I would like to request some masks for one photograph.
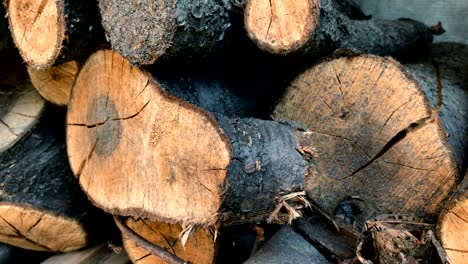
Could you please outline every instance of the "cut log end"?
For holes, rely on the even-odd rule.
[[[273,0],[269,1],[257,0],[252,0],[247,3],[244,13],[245,26],[250,38],[262,49],[271,53],[286,54],[295,51],[304,45],[309,39],[312,33],[319,23],[320,7],[320,1],[316,0],[287,1],[283,0]]]
[[[10,29],[15,43],[27,63],[39,69],[44,69],[53,65],[60,52],[62,43],[65,38],[65,26],[63,10],[64,6],[62,1],[41,1],[28,0],[24,1],[8,1],[8,11],[10,23]]]
[[[0,204],[0,240],[9,244],[27,249],[42,251],[65,252],[76,250],[87,245],[87,234],[79,222],[49,213],[31,208],[5,203]]]
[[[208,229],[203,228],[199,228],[192,232],[183,246],[180,237],[183,230],[181,224],[171,224],[160,222],[155,222],[144,220],[139,220],[135,221],[130,219],[125,222],[132,230],[147,240],[179,258],[194,264],[199,263],[214,263],[215,258],[216,244],[213,236]],[[125,249],[131,260],[135,263],[147,264],[154,263],[166,263],[163,259],[150,253],[143,248],[138,246],[135,242],[129,239],[124,236],[123,243]]]
[[[118,53],[106,50],[97,52],[90,57],[81,70],[76,80],[69,106],[67,137],[67,148],[72,170],[90,199],[101,208],[114,214],[127,215],[171,222],[214,224],[221,205],[227,168],[231,155],[230,146],[225,136],[211,116],[202,110],[168,94],[146,72],[134,67]]]
[[[386,213],[411,213],[427,215],[438,213],[438,205],[454,190],[458,180],[458,174],[455,162],[447,145],[443,131],[420,88],[413,79],[409,77],[398,63],[392,59],[367,55],[352,57],[343,57],[322,63],[306,71],[295,79],[274,112],[274,118],[294,120],[305,125],[310,131],[306,137],[315,146],[319,157],[311,168],[307,181],[307,194],[331,213],[346,196],[356,196],[363,200],[360,222],[376,215]]]
[[[37,70],[32,67],[28,66],[28,72],[32,83],[41,96],[48,101],[54,104],[62,106],[68,105],[69,100],[72,87],[79,69],[78,61],[71,61],[50,68],[46,70]]]

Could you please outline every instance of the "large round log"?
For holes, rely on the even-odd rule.
[[[104,43],[104,33],[100,22],[100,18],[97,7],[97,3],[93,0],[76,1],[66,0],[54,0],[40,1],[28,0],[20,1],[16,0],[6,1],[11,33],[13,39],[23,58],[29,65],[37,69],[46,69],[57,63],[57,64],[76,59],[83,59],[93,51],[100,44]]]
[[[295,148],[301,146],[298,140],[304,132],[292,125],[252,119],[231,119],[220,116],[215,120],[211,114],[189,103],[167,93],[147,72],[134,67],[118,53],[104,50],[93,54],[85,64],[77,77],[69,106],[67,134],[67,146],[72,170],[90,199],[101,208],[116,215],[128,215],[173,223],[214,225],[221,221],[231,222],[245,222],[267,220],[287,222],[295,209],[286,204],[300,199],[304,184],[304,177],[308,163]],[[279,210],[284,206],[290,210]]]
[[[379,55],[388,55],[403,57],[416,53],[420,53],[428,47],[432,40],[431,28],[419,22],[407,19],[393,20],[376,20],[366,18],[358,7],[350,1],[326,0],[248,0],[245,5],[244,16],[245,27],[249,36],[258,47],[269,52],[279,54],[286,54],[296,52],[315,58],[326,55],[330,55],[332,51],[338,48],[348,48]]]
[[[465,133],[460,130],[450,132],[445,130],[439,122],[452,121],[439,114],[444,112],[430,106],[425,94],[437,91],[434,86],[428,91],[417,76],[408,74],[400,64],[392,59],[366,55],[349,55],[325,61],[305,71],[292,82],[283,98],[274,111],[274,118],[292,120],[303,123],[307,127],[310,142],[314,142],[318,156],[310,170],[306,185],[307,195],[332,214],[340,202],[354,196],[356,209],[350,221],[357,221],[362,224],[365,220],[380,214],[420,214],[426,217],[433,216],[440,211],[440,203],[454,191],[460,179],[456,156],[448,143],[445,133]],[[443,102],[451,102],[450,98],[457,97],[459,93],[446,93]],[[459,126],[446,126],[466,129],[466,121],[458,120]],[[466,137],[457,144],[466,145]],[[436,72],[432,72],[426,78],[433,78]],[[466,103],[466,97],[455,99]],[[457,104],[452,107],[460,107],[464,104]],[[453,88],[443,88],[449,91]]]

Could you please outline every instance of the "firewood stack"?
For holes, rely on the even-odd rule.
[[[58,0],[54,1],[6,0],[6,13],[0,34],[0,98],[0,242],[38,251],[69,252],[108,241],[116,251],[123,247],[133,263],[312,263],[412,263],[421,262],[463,263],[468,255],[468,209],[466,180],[468,124],[468,46],[454,43],[432,43],[433,35],[444,33],[441,24],[432,27],[411,19],[379,20],[366,16],[351,0],[298,0],[196,1]],[[77,263],[103,263],[88,255],[104,252],[98,247],[86,251]],[[114,239],[117,229],[123,238]]]

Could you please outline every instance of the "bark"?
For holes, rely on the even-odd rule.
[[[221,53],[234,43],[232,36],[237,29],[233,29],[235,24],[240,24],[233,19],[232,7],[229,1],[219,1],[215,0],[203,1],[172,0],[140,1],[137,5],[130,1],[99,1],[99,5],[103,19],[103,25],[109,38],[113,48],[134,64],[146,65],[151,64],[157,60],[167,60],[178,56],[180,62],[188,61],[197,62],[208,60],[214,55]]]
[[[310,244],[290,227],[286,225],[279,230],[269,241],[250,258],[244,263],[249,264],[283,263],[299,263],[297,264],[314,263],[321,264],[330,263],[315,247]]]
[[[217,116],[217,120],[207,112],[167,93],[147,72],[133,67],[119,54],[109,51],[98,51],[86,62],[76,80],[68,113],[67,146],[72,170],[93,203],[113,214],[146,218],[155,221],[213,226],[222,221],[227,224],[237,222],[275,221],[284,223],[291,220],[301,210],[294,207],[302,203],[301,198],[308,161],[295,148],[308,149],[308,145],[301,145],[298,141],[305,132],[291,124],[251,119],[233,119]],[[105,63],[115,67],[102,67]]]
[[[281,101],[277,106],[273,115],[274,119],[287,119],[302,123],[310,131],[308,141],[315,146],[318,158],[313,160],[306,181],[306,189],[308,196],[332,215],[342,202],[348,202],[352,204],[349,216],[345,217],[348,222],[362,225],[366,220],[381,214],[417,214],[430,218],[439,212],[439,204],[454,191],[459,181],[459,173],[453,153],[447,142],[444,130],[439,121],[438,112],[430,107],[425,95],[415,78],[407,73],[400,64],[389,58],[384,58],[367,55],[350,55],[323,62],[299,75],[291,84]]]
[[[45,251],[71,251],[88,245],[96,240],[95,235],[103,235],[101,223],[105,225],[105,218],[100,219],[96,224],[96,217],[102,217],[92,206],[81,191],[73,176],[69,167],[64,144],[64,131],[57,119],[60,120],[60,116],[54,116],[53,110],[47,110],[42,116],[38,124],[34,127],[14,145],[0,154],[0,179],[1,185],[0,208],[1,212],[0,223],[0,238],[4,242],[29,249]]]
[[[104,32],[102,28],[96,2],[92,0],[78,1],[63,0],[47,1],[7,1],[7,10],[9,15],[10,29],[12,33],[13,39],[23,58],[30,66],[39,69],[44,70],[54,65],[77,59],[83,59],[91,53],[100,45],[104,43]]]
[[[317,1],[303,1],[306,6],[311,9],[307,19],[294,24],[289,25],[290,20],[298,18],[289,18],[287,14],[294,12],[300,12],[305,6],[297,6],[291,11],[283,14],[279,8],[281,1],[271,1],[271,6],[253,9],[252,6],[257,6],[262,1],[249,0],[245,9],[245,18],[246,28],[251,39],[256,43],[258,47],[271,53],[284,54],[292,53],[294,60],[304,56],[315,59],[332,54],[334,50],[341,48],[347,48],[366,53],[370,53],[378,55],[389,55],[399,58],[407,58],[416,54],[423,54],[432,41],[432,34],[430,28],[422,23],[410,19],[388,20],[367,19],[359,9],[350,1],[323,0]],[[270,23],[262,23],[253,12],[265,8],[272,10],[266,13],[276,14],[270,18]],[[284,31],[276,36],[268,32],[273,31],[275,25]],[[280,45],[287,37],[291,38],[287,42],[291,44],[284,47]],[[301,30],[303,34],[291,34],[296,30]]]

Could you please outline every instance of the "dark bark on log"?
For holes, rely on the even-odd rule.
[[[24,60],[31,66],[37,69],[47,69],[53,65],[63,63],[72,60],[82,60],[100,46],[105,43],[104,32],[101,25],[101,19],[98,10],[97,3],[93,0],[76,1],[68,0],[49,0],[44,2],[28,1],[11,1],[7,2],[10,25],[14,41],[20,52]],[[38,31],[43,33],[38,35]]]
[[[323,255],[290,227],[286,225],[279,230],[269,241],[250,258],[244,263],[249,264],[285,263],[290,263],[305,264],[307,263],[324,264],[330,263]]]
[[[0,207],[3,212],[11,212],[18,210],[25,214],[29,214],[29,220],[24,222],[22,217],[17,219],[8,214],[1,217],[3,227],[0,236],[4,242],[16,244],[15,240],[10,241],[10,237],[16,236],[20,242],[24,239],[24,244],[18,244],[31,249],[51,251],[68,251],[78,249],[105,237],[98,237],[105,234],[102,227],[106,224],[105,217],[96,222],[97,217],[102,217],[98,210],[92,206],[80,189],[69,168],[64,141],[64,130],[61,122],[64,117],[63,113],[54,113],[54,110],[50,109],[45,112],[37,125],[14,145],[0,154],[0,180],[1,184],[0,197]],[[58,236],[56,228],[71,228],[63,234],[75,234],[71,235]],[[37,216],[36,222],[29,226],[27,222]]]
[[[232,38],[233,30],[241,29],[238,22],[234,21],[232,7],[229,1],[219,1],[215,0],[203,1],[171,0],[152,0],[142,1],[136,4],[132,1],[106,1],[100,0],[99,5],[103,19],[103,24],[113,48],[134,64],[145,65],[154,63],[156,59],[166,61],[177,56],[180,62],[188,61],[197,62],[208,60],[212,56],[224,51],[235,42]]]

